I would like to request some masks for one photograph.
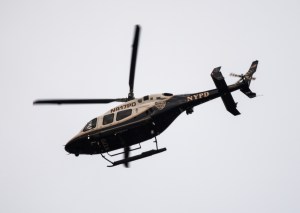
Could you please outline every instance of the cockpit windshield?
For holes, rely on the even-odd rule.
[[[90,130],[96,127],[97,122],[97,118],[92,119],[94,120],[89,121],[86,125],[83,130],[83,132]]]

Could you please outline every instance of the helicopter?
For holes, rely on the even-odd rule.
[[[105,99],[46,99],[33,101],[34,104],[104,104],[114,102],[123,102],[105,113],[89,121],[80,132],[69,141],[64,147],[67,152],[76,156],[87,154],[92,155],[99,154],[111,164],[107,167],[112,167],[123,164],[125,167],[129,167],[129,162],[148,157],[166,151],[166,148],[158,148],[157,136],[164,132],[179,115],[184,112],[188,115],[193,113],[194,107],[219,97],[221,97],[227,111],[236,116],[240,114],[237,108],[237,104],[230,93],[239,90],[251,99],[257,96],[250,89],[250,82],[256,78],[252,76],[256,71],[258,65],[258,61],[253,61],[248,71],[244,74],[239,75],[231,73],[231,76],[238,77],[238,81],[231,85],[227,85],[219,67],[213,69],[211,76],[217,89],[209,90],[195,93],[175,95],[168,93],[146,95],[140,98],[135,98],[134,93],[134,87],[135,71],[139,40],[141,27],[136,24],[132,48],[129,81],[129,92],[127,98]],[[140,153],[142,154],[130,156],[131,152],[141,148],[141,143],[154,138],[156,146],[154,149]],[[114,161],[108,158],[113,158],[117,155],[123,155],[123,159]],[[122,149],[122,151],[114,154],[110,152]],[[132,146],[139,146],[134,148]]]

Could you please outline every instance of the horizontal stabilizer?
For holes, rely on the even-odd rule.
[[[221,67],[216,67],[211,74],[211,76],[218,90],[221,94],[221,97],[224,104],[227,110],[228,111],[235,116],[240,114],[240,113],[236,108],[237,104],[235,103],[233,98],[230,92],[223,76],[221,72],[220,71]]]

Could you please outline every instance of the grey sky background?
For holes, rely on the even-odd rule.
[[[1,108],[0,131],[0,212],[152,212],[231,212],[300,212],[299,173],[300,156],[299,133],[299,93],[300,1],[122,1],[1,1],[0,3],[0,85]],[[220,99],[198,106],[192,115],[183,114],[158,138],[160,147],[167,147],[167,152],[132,163],[130,170],[120,167],[106,168],[107,162],[97,155],[75,157],[66,153],[63,146],[90,120],[112,108],[115,104],[87,106],[32,106],[32,101],[38,98],[113,98],[126,97],[128,93],[128,78],[132,39],[135,23],[142,26],[135,82],[135,96],[140,97],[151,93],[170,92],[177,94],[202,91],[215,88],[210,74],[214,67],[220,66],[228,84],[238,80],[228,76],[230,72],[245,73],[254,59],[260,61],[256,75],[257,80],[251,84],[251,89],[262,96],[250,100],[239,91],[232,94],[242,115],[235,117],[227,112]],[[147,150],[155,145],[149,141],[143,144]]]

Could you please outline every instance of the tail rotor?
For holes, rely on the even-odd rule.
[[[252,92],[249,87],[250,87],[250,85],[251,81],[256,79],[253,75],[256,71],[258,63],[257,59],[256,61],[253,61],[248,71],[244,74],[240,74],[240,75],[233,73],[229,74],[231,75],[229,76],[236,77],[240,78],[237,82],[236,84],[242,84],[241,92],[242,92],[250,98],[252,98],[256,97],[256,93]]]
[[[249,87],[252,80],[256,80],[256,77],[253,77],[253,75],[256,71],[258,63],[257,59],[256,61],[253,61],[249,69],[246,73],[247,74],[239,74],[231,73],[230,76],[235,77],[236,77],[240,78],[237,83],[239,83],[244,82],[248,84]]]
[[[236,77],[240,78],[238,82],[243,81],[247,79],[248,81],[251,80],[249,81],[253,80],[256,80],[256,77],[250,76],[249,76],[242,74],[238,75],[240,74],[230,73],[230,76],[235,77]]]

